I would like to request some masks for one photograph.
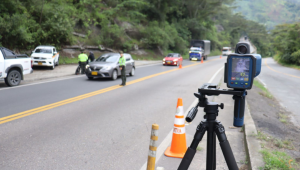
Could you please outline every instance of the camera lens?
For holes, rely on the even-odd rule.
[[[246,54],[247,52],[247,47],[243,45],[239,46],[237,50],[239,54]]]

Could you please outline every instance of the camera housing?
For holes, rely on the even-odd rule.
[[[230,88],[245,90],[246,89],[251,89],[253,84],[253,79],[260,74],[261,70],[261,55],[259,54],[250,54],[250,43],[246,43],[242,42],[244,43],[239,43],[236,45],[235,54],[230,54],[227,58],[227,63],[225,63],[225,67],[224,82],[227,83],[227,87]]]

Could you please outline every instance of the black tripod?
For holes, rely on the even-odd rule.
[[[207,130],[207,151],[206,166],[206,170],[216,170],[216,135],[217,135],[221,148],[229,170],[239,170],[237,165],[229,143],[226,136],[224,127],[220,122],[216,120],[219,111],[218,108],[219,106],[222,110],[224,107],[223,103],[219,104],[214,102],[208,102],[206,96],[204,95],[208,95],[231,94],[241,96],[243,92],[238,92],[229,90],[225,90],[215,89],[216,86],[208,84],[205,84],[202,88],[198,89],[199,93],[195,93],[195,97],[199,98],[199,102],[195,107],[191,109],[186,118],[186,122],[191,122],[195,117],[197,113],[199,107],[204,107],[204,111],[206,114],[203,121],[201,121],[197,128],[194,138],[190,146],[187,150],[184,157],[179,165],[178,170],[187,170],[189,167],[196,152],[196,149],[199,143],[202,139]]]

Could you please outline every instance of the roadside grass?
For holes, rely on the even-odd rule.
[[[273,57],[275,61],[279,64],[283,66],[292,68],[300,70],[300,66],[299,65],[287,63],[279,59],[281,58],[277,55],[276,55]]]
[[[60,56],[59,59],[59,64],[78,64],[78,58],[72,58],[64,56]]]
[[[200,151],[204,150],[203,149],[202,147],[198,146],[197,145],[197,150]]]
[[[261,95],[267,97],[271,99],[273,99],[273,97],[271,93],[265,88],[263,84],[261,84],[258,80],[254,80],[253,84],[257,87],[261,89],[263,91],[259,93]]]
[[[279,113],[279,119],[281,122],[286,124],[287,122],[287,120],[288,116],[283,113]]]
[[[267,135],[260,131],[259,130],[256,136],[260,140],[264,141],[261,145],[263,149],[261,151],[265,163],[265,167],[260,168],[266,170],[274,170],[289,169],[294,170],[299,169],[299,166],[293,158],[288,155],[285,151],[285,149],[287,149],[291,150],[295,149],[291,141],[287,140],[283,140],[277,139],[268,135]]]
[[[288,149],[292,150],[295,149],[295,148],[290,140],[285,140],[277,139],[264,133],[260,131],[258,131],[256,137],[261,140],[267,142],[267,145],[263,144],[262,147],[262,148],[266,148],[266,146],[270,147],[271,148],[278,147],[276,148],[283,149]]]
[[[267,150],[269,149],[265,149],[260,152],[262,153],[265,164],[266,165],[262,168],[265,170],[284,170],[286,169],[295,170],[299,168],[299,165],[295,162],[296,161],[284,152],[273,150],[275,151]]]

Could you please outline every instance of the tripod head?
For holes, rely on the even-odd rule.
[[[242,115],[242,119],[244,114],[244,109],[240,109],[240,106],[244,108],[244,106],[243,102],[240,102],[241,99],[245,99],[245,95],[247,94],[246,90],[232,89],[219,89],[216,84],[206,83],[205,83],[198,89],[198,93],[194,93],[195,97],[197,97],[199,101],[196,106],[191,109],[186,117],[186,121],[188,122],[192,122],[194,118],[195,118],[198,111],[198,107],[204,107],[204,111],[207,113],[211,112],[214,113],[218,114],[218,106],[222,109],[224,108],[224,104],[222,102],[219,106],[218,104],[218,103],[213,102],[209,102],[206,96],[217,96],[221,94],[233,95],[233,99],[239,102],[235,102],[235,105],[237,105],[237,109],[235,109],[235,117],[239,118],[239,119],[235,119],[234,126],[242,126],[243,124],[243,120],[241,125],[240,119],[240,115]],[[211,108],[214,108],[214,112],[211,111]],[[242,111],[242,114],[238,113]],[[214,106],[216,107],[211,107]]]

